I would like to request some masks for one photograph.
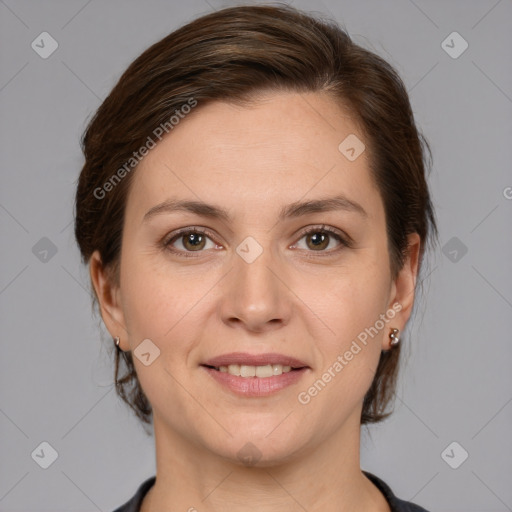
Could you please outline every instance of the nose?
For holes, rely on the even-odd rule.
[[[228,274],[223,284],[221,313],[223,321],[231,327],[243,328],[252,332],[264,332],[280,328],[288,323],[291,315],[292,306],[291,301],[291,294],[285,283],[283,272],[279,267],[269,248],[264,248],[262,253],[252,262],[247,261],[236,252],[233,256],[233,263],[234,267]]]

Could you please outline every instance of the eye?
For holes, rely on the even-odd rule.
[[[175,254],[185,257],[196,257],[192,253],[196,252],[199,253],[206,249],[217,249],[223,247],[213,242],[214,235],[208,230],[204,228],[192,227],[188,227],[173,233],[162,242],[163,247]],[[334,229],[321,225],[323,226],[310,227],[305,229],[301,232],[299,241],[305,238],[306,242],[305,250],[312,252],[326,253],[330,254],[337,251],[343,247],[351,247],[350,237],[344,238],[341,233]],[[333,239],[338,242],[338,247],[330,250],[325,250],[330,246]],[[290,247],[304,249],[297,243]]]
[[[350,243],[336,230],[326,227],[323,225],[320,227],[313,227],[305,229],[301,233],[301,241],[304,237],[306,241],[306,250],[310,249],[314,252],[325,252],[330,253],[335,252],[339,249],[335,249],[327,251],[325,249],[331,245],[331,242],[334,238],[338,243],[338,247],[350,247]],[[298,243],[291,247],[296,249]]]
[[[164,247],[174,253],[187,257],[193,257],[193,255],[185,254],[188,252],[200,252],[204,249],[208,249],[220,247],[211,240],[212,235],[207,229],[193,227],[195,228],[185,228],[174,233],[163,242]],[[208,248],[207,246],[208,240],[211,244]]]

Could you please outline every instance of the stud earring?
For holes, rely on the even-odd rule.
[[[391,346],[395,346],[399,343],[400,339],[398,335],[400,331],[399,330],[399,329],[394,328],[390,334],[389,333],[390,340],[391,338],[390,344]]]
[[[117,348],[119,348],[120,342],[120,337],[118,336],[116,336],[113,340]]]

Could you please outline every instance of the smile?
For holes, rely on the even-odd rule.
[[[296,369],[290,366],[286,366],[279,364],[257,366],[249,365],[231,364],[226,366],[210,367],[220,372],[245,378],[257,377],[260,378],[268,378],[274,376],[278,376]]]
[[[272,367],[281,365],[266,365],[263,367],[246,366],[247,370],[242,370],[252,375],[246,376],[229,373],[229,367],[224,367],[228,371],[222,371],[214,367],[202,365],[201,367],[218,386],[220,389],[244,398],[264,397],[276,394],[280,391],[297,384],[310,369],[306,367],[296,369],[292,368],[286,371],[280,368],[276,368],[276,372],[281,372],[274,375],[260,377],[255,374],[258,368],[265,368],[262,370],[267,375],[269,371],[268,366],[274,371]],[[242,368],[246,365],[241,365]]]

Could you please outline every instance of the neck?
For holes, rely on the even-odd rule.
[[[161,510],[181,510],[193,512],[214,512],[227,510],[231,512],[270,511],[294,512],[300,510],[330,512],[357,512],[361,511],[390,512],[389,507],[384,497],[374,485],[360,470],[360,433],[359,418],[355,416],[329,439],[303,450],[286,461],[270,461],[250,467],[241,465],[220,456],[202,446],[192,443],[185,437],[170,429],[154,414],[154,426],[156,450],[157,476],[155,483],[144,499],[140,512],[155,512]]]

